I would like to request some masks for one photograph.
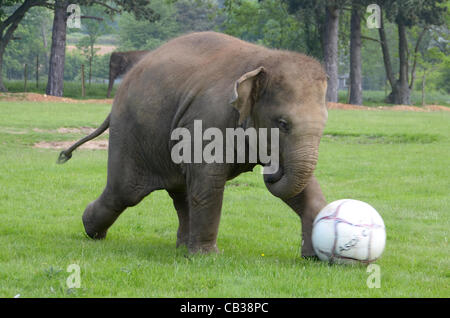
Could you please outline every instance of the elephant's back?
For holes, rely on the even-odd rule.
[[[241,64],[248,64],[249,56],[259,51],[267,49],[251,44],[230,36],[214,32],[198,32],[179,37],[170,41],[148,54],[133,67],[126,75],[116,94],[116,98],[114,102],[114,108],[133,107],[140,104],[144,104],[148,107],[164,107],[166,112],[170,112],[170,108],[177,107],[184,96],[207,89],[212,85],[216,85],[220,82],[228,84],[233,83],[245,67]]]

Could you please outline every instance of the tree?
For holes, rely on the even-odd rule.
[[[48,79],[46,91],[47,95],[59,96],[63,96],[64,69],[66,49],[67,12],[67,8],[69,4],[69,0],[56,0],[54,6],[54,16],[52,34],[52,40],[49,67]]]
[[[120,50],[126,51],[131,50],[150,50],[154,49],[173,37],[177,35],[183,30],[187,32],[190,30],[181,29],[181,27],[176,21],[176,14],[177,12],[173,4],[170,3],[165,0],[153,0],[149,7],[158,13],[159,17],[157,21],[153,21],[144,19],[137,19],[133,14],[127,13],[121,15],[118,22],[119,26],[119,38]]]
[[[211,30],[220,23],[220,19],[218,16],[218,3],[214,0],[178,0],[174,3],[176,11],[176,22],[183,28],[184,32],[195,31],[195,32]]]
[[[98,49],[94,46],[99,37],[103,34],[110,31],[111,29],[105,21],[103,17],[104,12],[101,8],[94,6],[87,8],[86,13],[90,16],[95,18],[84,21],[82,28],[88,35],[84,37],[77,43],[77,48],[80,49],[83,55],[87,60],[89,69],[88,74],[88,80],[90,86],[92,77],[92,65],[96,56]]]
[[[41,35],[42,25],[48,22],[50,18],[49,10],[42,8],[36,7],[31,9],[18,27],[14,34],[14,38],[18,40],[12,40],[6,48],[3,57],[3,74],[8,78],[21,79],[24,74],[24,64],[28,64],[29,75],[30,75],[36,72],[36,66],[40,71],[43,67],[45,73],[46,61],[46,47]],[[38,57],[38,65],[35,63]]]
[[[3,61],[3,57],[6,48],[9,43],[13,38],[13,34],[26,14],[32,7],[39,6],[46,6],[47,2],[44,0],[28,0],[24,1],[16,0],[0,0],[0,91],[6,91],[3,81],[2,73]],[[6,10],[11,8],[13,10]]]
[[[339,29],[339,18],[342,7],[346,4],[347,0],[285,0],[288,4],[291,12],[295,12],[299,11],[303,12],[303,16],[315,17],[316,29],[316,33],[320,41],[325,68],[328,75],[327,101],[337,102],[338,98],[338,51]]]
[[[67,27],[66,29],[67,17],[67,9],[69,5],[69,0],[56,0],[54,6],[54,18],[52,36],[52,45],[50,59],[50,67],[48,76],[48,80],[46,92],[48,95],[59,96],[63,96],[63,85],[66,39]],[[134,14],[137,19],[145,19],[153,21],[159,17],[149,6],[150,0],[136,0],[132,1],[120,0],[113,0],[109,1],[101,0],[70,0],[70,4],[76,4],[88,6],[97,5],[103,7],[106,14],[112,16],[115,14],[123,12],[130,12]],[[81,18],[91,18],[93,17],[81,16]]]
[[[221,11],[223,21],[219,28],[220,31],[240,38],[244,40],[257,43],[268,47],[298,51],[305,51],[305,46],[301,39],[302,35],[299,31],[300,25],[296,18],[288,12],[286,4],[277,0],[273,0],[253,1],[249,0],[237,1],[228,0],[224,2],[224,6]]]
[[[362,75],[361,50],[362,46],[361,35],[361,20],[362,14],[361,10],[360,1],[353,0],[352,3],[351,13],[350,32],[350,89],[349,104],[362,105],[363,100],[362,93]]]
[[[390,55],[387,38],[385,32],[385,25],[383,13],[381,16],[381,26],[379,30],[379,34],[385,68],[386,76],[391,88],[391,92],[388,97],[388,102],[398,104],[411,104],[410,98],[411,92],[414,85],[418,49],[425,33],[431,25],[439,25],[443,23],[443,19],[446,9],[442,4],[445,0],[408,0],[402,1],[387,0],[383,1],[377,1],[388,19],[397,25],[398,39],[398,47],[399,67],[398,76],[396,77],[392,68]],[[410,55],[407,33],[407,30],[415,25],[420,26],[422,30],[417,38],[414,50]],[[409,64],[412,64],[411,71],[409,69]]]
[[[338,102],[338,85],[339,81],[338,76],[338,48],[339,20],[340,10],[337,1],[328,1],[326,8],[325,28],[324,43],[323,47],[324,55],[325,69],[328,75],[328,83],[326,96],[328,101],[334,102]]]
[[[442,62],[446,60],[450,60],[448,56],[442,52],[436,47],[432,47],[421,54],[417,59],[418,64],[422,67],[422,106],[425,106],[426,78],[429,73],[435,71]]]

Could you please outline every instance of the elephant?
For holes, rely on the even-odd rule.
[[[150,51],[129,51],[125,52],[114,52],[111,54],[109,68],[109,82],[107,94],[107,98],[110,98],[111,92],[116,78],[125,74]]]
[[[224,131],[229,128],[277,129],[278,133],[279,170],[263,176],[265,185],[270,193],[284,201],[301,218],[302,232],[301,257],[316,257],[311,240],[313,219],[327,203],[314,173],[318,158],[319,143],[328,117],[326,102],[327,76],[321,64],[313,58],[299,53],[267,48],[216,32],[197,32],[175,38],[150,53],[128,72],[116,94],[111,111],[101,126],[91,134],[60,153],[59,162],[64,163],[72,157],[72,152],[83,143],[96,137],[109,127],[109,142],[106,186],[99,197],[87,205],[82,218],[86,234],[93,239],[104,239],[109,228],[126,208],[137,205],[142,199],[155,190],[166,190],[172,199],[179,220],[176,247],[186,246],[189,253],[219,252],[217,240],[225,183],[244,172],[252,171],[262,161],[252,162],[189,162],[175,163],[171,155],[173,130],[181,127],[192,132],[195,120],[201,120],[204,127]]]

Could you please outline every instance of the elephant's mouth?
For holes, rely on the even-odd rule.
[[[282,166],[280,165],[278,170],[276,173],[272,174],[265,174],[264,176],[264,180],[266,184],[274,184],[281,180],[284,174],[284,170]]]

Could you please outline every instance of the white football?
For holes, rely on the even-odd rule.
[[[320,260],[336,263],[345,264],[359,262],[370,263],[378,259],[382,254],[385,246],[386,238],[385,226],[382,218],[378,212],[370,205],[361,201],[350,199],[343,199],[331,203],[322,209],[316,217],[313,224],[312,237],[313,248]]]

